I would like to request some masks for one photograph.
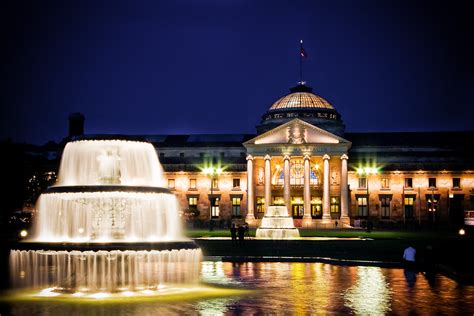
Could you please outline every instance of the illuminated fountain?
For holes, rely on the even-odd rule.
[[[261,226],[257,229],[256,234],[256,238],[269,239],[288,239],[299,238],[299,233],[298,229],[294,227],[293,218],[289,216],[288,209],[284,206],[269,206],[267,211],[262,219]]]
[[[201,251],[193,242],[183,237],[178,211],[179,207],[175,196],[163,187],[163,174],[154,147],[149,143],[120,140],[80,140],[68,143],[64,150],[57,183],[41,195],[36,206],[35,230],[32,239],[19,244],[19,249],[10,251],[10,266],[13,285],[18,288],[47,289],[47,293],[75,293],[93,295],[101,293],[128,293],[140,291],[159,291],[171,284],[190,285],[198,282]]]

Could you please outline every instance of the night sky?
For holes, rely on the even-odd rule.
[[[58,141],[67,135],[68,114],[81,111],[86,117],[85,133],[150,134],[222,133],[254,133],[262,114],[299,80],[299,40],[303,39],[308,58],[304,63],[304,80],[339,111],[349,131],[428,131],[473,130],[474,54],[474,28],[467,2],[445,1],[443,5],[430,1],[292,1],[191,0],[185,1],[16,1],[0,4],[1,34],[1,141],[10,136],[14,141],[42,144],[50,140]]]

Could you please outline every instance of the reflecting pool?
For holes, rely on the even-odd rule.
[[[474,286],[462,285],[441,275],[430,276],[402,269],[390,269],[362,266],[357,267],[339,266],[321,263],[231,263],[216,261],[203,261],[201,269],[202,281],[218,287],[252,289],[250,294],[209,299],[196,298],[182,301],[150,300],[142,301],[125,298],[121,301],[108,304],[101,301],[94,303],[75,302],[74,300],[61,302],[44,300],[1,302],[2,313],[16,315],[52,315],[61,314],[76,315],[217,315],[252,314],[354,314],[360,315],[407,314],[442,314],[446,315],[463,314],[472,314],[474,310]]]

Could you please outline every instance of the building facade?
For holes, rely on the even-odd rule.
[[[168,188],[178,196],[184,215],[205,223],[211,220],[230,221],[245,221],[254,226],[258,225],[268,205],[286,205],[297,227],[336,227],[359,226],[370,220],[381,226],[390,226],[410,223],[423,224],[443,223],[461,226],[465,210],[474,209],[474,161],[471,148],[474,132],[440,132],[430,133],[418,132],[396,133],[348,133],[339,113],[328,101],[312,92],[310,87],[300,84],[271,105],[257,126],[257,134],[185,135],[141,135],[132,137],[153,142],[163,167]],[[84,118],[76,113],[70,123],[71,137],[82,137]]]

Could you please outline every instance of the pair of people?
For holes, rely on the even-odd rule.
[[[241,243],[243,242],[245,235],[246,231],[248,235],[248,233],[249,228],[247,224],[242,225],[238,225],[238,227],[236,227],[235,223],[232,223],[230,230],[231,234],[232,241],[236,241],[237,240],[237,236],[238,234],[238,238]]]

